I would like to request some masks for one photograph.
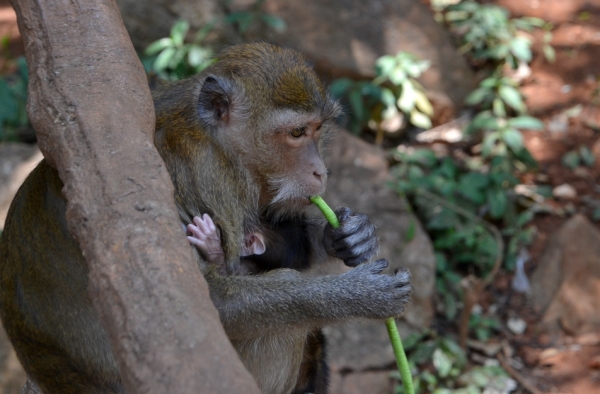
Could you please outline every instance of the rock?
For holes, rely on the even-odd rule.
[[[324,2],[317,0],[294,1],[268,0],[264,3],[266,11],[279,17],[287,22],[287,29],[280,33],[272,32],[269,38],[280,44],[290,46],[306,54],[316,63],[317,69],[336,78],[344,76],[373,78],[375,62],[382,55],[394,55],[400,51],[406,51],[431,62],[431,67],[420,79],[426,89],[451,99],[456,108],[461,108],[465,97],[476,87],[474,77],[464,58],[455,48],[447,31],[435,21],[431,12],[422,2],[410,0],[377,0],[371,1],[349,0]],[[439,101],[434,97],[430,97],[435,102]]]
[[[392,381],[389,376],[389,372],[381,371],[376,371],[372,372],[350,373],[340,377],[332,375],[330,391],[331,394],[386,394],[392,392],[393,386]]]
[[[534,273],[531,278],[531,300],[535,309],[543,313],[542,327],[551,330],[561,327],[570,334],[579,335],[600,330],[600,233],[583,215],[576,215],[567,221],[550,239]]]
[[[563,184],[558,186],[553,189],[552,193],[555,198],[562,199],[572,199],[576,197],[577,193],[574,187],[568,184]]]
[[[151,43],[159,39],[169,36],[171,28],[178,20],[184,19],[189,22],[192,31],[196,31],[208,23],[223,17],[224,12],[220,2],[213,0],[148,0],[144,1],[132,0],[116,0],[127,30],[136,49],[141,52]],[[231,37],[235,35],[231,25],[219,24],[216,30],[218,35],[223,35],[222,40],[231,41]],[[208,42],[215,42],[215,38],[211,36]]]
[[[0,325],[0,393],[5,394],[16,394],[20,393],[22,388],[26,381],[26,375],[18,360],[15,352],[3,328]]]
[[[386,183],[391,180],[383,150],[361,140],[344,130],[336,136],[330,146],[328,165],[330,175],[325,200],[333,207],[347,205],[356,211],[370,215],[377,228],[377,233],[380,238],[380,249],[379,258],[387,258],[390,263],[388,273],[399,267],[405,267],[411,271],[413,288],[412,299],[399,323],[399,331],[405,336],[415,329],[428,327],[431,322],[434,312],[432,301],[434,290],[435,268],[435,259],[431,242],[418,221],[408,210],[396,193]],[[359,370],[388,366],[395,361],[383,320],[343,324],[327,328],[328,350],[333,368]],[[341,264],[335,268],[339,270],[347,269]],[[412,239],[408,239],[413,232]]]
[[[527,323],[522,319],[512,317],[514,318],[509,318],[507,322],[507,326],[512,333],[516,335],[520,335],[524,333],[527,327]]]
[[[36,145],[32,145],[17,143],[0,143],[0,230],[4,227],[7,212],[11,202],[18,189],[27,176],[42,158],[41,153]]]

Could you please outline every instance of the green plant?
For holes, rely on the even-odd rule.
[[[424,332],[412,334],[404,340],[405,348],[410,358],[411,367],[414,377],[416,393],[451,394],[482,394],[487,389],[495,388],[502,392],[507,392],[515,388],[515,382],[511,380],[503,369],[497,366],[478,366],[469,368],[465,352],[455,341],[432,330],[428,330]],[[405,394],[403,387],[398,382],[394,387],[394,394]],[[390,374],[393,379],[399,379],[398,373],[395,371]]]
[[[212,63],[213,50],[204,45],[203,42],[207,35],[214,26],[214,22],[206,25],[196,33],[194,40],[190,43],[186,43],[185,40],[190,27],[188,21],[180,20],[171,29],[170,36],[156,41],[149,45],[144,52],[145,58],[141,60],[148,71],[153,71],[160,77],[167,80],[178,80],[198,73]]]
[[[469,327],[474,333],[476,338],[481,341],[488,341],[493,335],[496,331],[500,329],[500,323],[496,318],[492,316],[490,317],[479,314],[472,314],[469,321]]]
[[[421,333],[412,334],[404,340],[404,346],[409,358],[414,377],[415,393],[432,392],[441,385],[448,385],[452,387],[457,378],[462,372],[467,365],[467,359],[464,352],[457,343],[448,337],[440,336],[434,331],[429,330]],[[395,394],[405,394],[404,388],[399,385],[395,385]],[[395,379],[399,378],[398,373],[394,372],[390,375]]]
[[[448,379],[450,383],[458,377],[467,363],[466,355],[460,347],[455,342],[448,338],[439,336],[433,331],[428,331],[418,334],[413,334],[405,339],[405,348],[410,357],[410,361],[415,377],[415,393],[433,392],[440,384],[444,384]],[[405,394],[404,388],[399,385],[395,385],[395,394]],[[391,373],[392,378],[399,379],[398,373]],[[427,368],[430,364],[433,368]]]
[[[531,45],[531,39],[525,34],[536,28],[541,28],[545,30],[543,52],[549,60],[554,60],[555,56],[554,50],[549,44],[552,37],[550,31],[553,26],[538,18],[529,17],[517,18],[509,18],[509,13],[505,8],[491,4],[483,4],[473,1],[463,1],[447,7],[443,10],[445,20],[453,31],[458,34],[461,40],[460,50],[477,62],[484,62],[488,61],[504,63],[516,68],[520,62],[528,63],[532,60]]]
[[[487,219],[502,224],[504,236],[509,237],[507,252],[504,256],[504,265],[508,268],[513,268],[516,256],[521,247],[531,241],[533,230],[526,228],[533,215],[532,211],[520,209],[514,190],[519,181],[513,174],[512,160],[505,156],[494,156],[485,161],[475,158],[465,161],[450,157],[438,158],[428,149],[396,150],[393,154],[397,163],[392,169],[395,179],[393,186],[399,193],[408,197],[416,214],[420,217],[433,240],[433,245],[436,251],[436,288],[439,300],[443,304],[446,317],[451,321],[456,317],[462,293],[459,283],[461,278],[467,274],[482,278],[487,277],[493,270],[499,251],[497,235],[489,231]]]
[[[418,127],[425,128],[430,128],[433,108],[427,97],[423,88],[416,80],[429,66],[429,62],[420,60],[415,56],[405,52],[400,52],[394,56],[383,56],[376,61],[376,78],[371,81],[355,81],[348,79],[335,80],[331,87],[331,93],[336,97],[348,102],[351,108],[349,126],[354,133],[359,133],[368,126],[376,131],[376,143],[381,144],[385,132],[395,132],[404,127],[406,117],[408,122]]]
[[[595,157],[592,151],[588,147],[584,146],[580,146],[578,149],[567,152],[562,158],[562,164],[568,168],[573,169],[582,165],[589,167],[593,167],[595,163]]]
[[[287,26],[284,20],[274,15],[265,12],[263,8],[265,0],[256,0],[248,9],[236,11],[229,11],[223,21],[234,26],[238,33],[243,36],[249,31],[252,26],[259,26],[263,25],[278,32],[281,32],[285,30]],[[227,11],[232,0],[229,0],[224,4]]]
[[[27,65],[25,58],[21,57],[15,60],[17,67],[17,72],[0,78],[0,141],[15,140],[19,130],[25,129],[30,127],[26,109],[27,99],[28,72]]]
[[[175,23],[171,29],[170,36],[158,40],[150,44],[145,50],[142,62],[147,72],[155,72],[161,79],[172,80],[179,80],[193,75],[201,71],[212,63],[214,51],[206,42],[207,35],[220,23],[230,24],[243,36],[251,26],[263,24],[272,29],[279,31],[285,30],[286,26],[285,22],[280,18],[263,11],[264,0],[256,0],[248,9],[236,11],[229,11],[230,0],[225,3],[226,15],[222,18],[217,18],[211,21],[198,30],[190,42],[186,41],[190,27],[188,21],[182,20]]]

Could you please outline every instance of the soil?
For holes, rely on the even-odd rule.
[[[526,265],[529,272],[533,270],[550,237],[573,213],[578,212],[590,217],[600,199],[600,46],[600,0],[498,0],[493,2],[508,8],[513,16],[536,16],[554,24],[552,44],[556,51],[556,62],[548,62],[541,53],[541,35],[536,35],[535,58],[531,66],[531,75],[522,83],[530,112],[544,121],[545,131],[525,131],[525,143],[539,164],[539,175],[523,182],[540,184],[540,178],[553,187],[568,183],[576,189],[577,197],[567,200],[556,200],[551,203],[559,214],[537,215],[532,224],[538,231],[532,245],[528,249],[532,260]],[[528,305],[525,296],[510,292],[511,273],[502,273],[489,293],[495,294],[491,301],[506,300],[501,314],[520,317],[527,322],[529,328],[523,335],[510,338],[511,347],[524,363],[519,370],[523,378],[541,392],[582,394],[600,393],[600,338],[586,341],[561,334],[552,337],[538,333],[534,328],[539,317]],[[597,159],[594,166],[569,169],[562,164],[564,153],[587,146]],[[580,112],[569,118],[565,115],[577,105]],[[595,222],[596,227],[600,228],[600,222]]]
[[[535,56],[531,66],[531,75],[524,80],[523,89],[531,113],[543,120],[547,128],[542,131],[525,131],[525,144],[539,163],[538,175],[523,179],[524,183],[546,184],[553,187],[565,184],[572,185],[578,194],[574,199],[551,201],[555,214],[537,215],[532,224],[538,231],[529,250],[532,260],[526,265],[529,272],[533,270],[552,233],[577,211],[591,218],[595,205],[600,202],[600,0],[497,0],[491,2],[508,8],[513,16],[536,16],[554,24],[552,44],[556,51],[556,61],[551,63],[544,58],[541,51],[542,34],[533,34]],[[572,338],[565,335],[550,336],[536,332],[535,324],[539,317],[529,306],[525,297],[510,290],[511,273],[501,272],[490,289],[481,299],[483,308],[496,303],[500,308],[497,314],[503,318],[518,317],[528,322],[528,330],[521,336],[504,335],[505,342],[523,364],[512,367],[520,372],[520,383],[530,386],[539,393],[568,393],[577,394],[600,393],[600,335],[596,338]],[[3,50],[0,60],[0,72],[6,72],[5,68],[7,56],[16,57],[23,54],[23,46],[18,33],[13,11],[8,0],[0,0],[0,38],[9,36],[8,54]],[[596,161],[592,167],[583,166],[574,170],[565,167],[562,162],[564,153],[587,146],[595,155]],[[520,386],[518,392],[529,391]],[[569,111],[577,105],[579,111]],[[575,115],[568,118],[569,112]],[[600,230],[600,221],[596,225]]]

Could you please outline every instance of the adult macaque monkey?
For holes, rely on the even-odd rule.
[[[324,192],[327,175],[320,153],[338,109],[299,53],[265,44],[250,44],[233,47],[218,55],[217,62],[195,77],[157,88],[154,95],[157,118],[155,141],[175,184],[175,199],[183,224],[191,224],[193,217],[208,213],[220,232],[225,269],[208,263],[196,250],[198,261],[210,287],[210,294],[231,342],[265,394],[327,393],[327,374],[323,358],[321,325],[352,318],[383,319],[401,314],[410,292],[409,275],[405,270],[393,275],[381,275],[387,261],[366,262],[376,253],[377,243],[373,226],[364,215],[354,215],[347,207],[337,211],[342,226],[334,230],[322,221],[306,219],[301,211],[309,204],[308,196]],[[46,394],[123,393],[120,376],[106,336],[87,293],[88,268],[78,246],[68,232],[65,219],[65,202],[58,173],[43,160],[27,179],[12,204],[0,243],[0,313],[8,334],[27,373]],[[340,275],[313,277],[299,271],[328,257],[338,257],[354,269]],[[242,243],[248,234],[261,234],[265,244],[264,254],[240,258]]]

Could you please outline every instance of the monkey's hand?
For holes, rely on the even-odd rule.
[[[334,211],[340,223],[339,227],[335,229],[329,224],[326,225],[324,232],[323,242],[325,249],[329,255],[336,257],[344,261],[347,266],[354,267],[371,259],[378,252],[378,239],[375,233],[375,227],[371,222],[368,216],[363,214],[356,214],[346,207],[341,207]]]
[[[341,275],[342,277],[351,278],[353,291],[359,293],[353,295],[353,300],[347,304],[351,308],[357,308],[354,312],[356,317],[364,317],[369,318],[382,319],[399,316],[403,313],[405,305],[409,300],[412,289],[410,282],[411,277],[409,271],[403,268],[397,270],[395,275],[381,274],[382,271],[387,268],[389,264],[387,260],[381,259],[376,261],[359,265],[359,266]]]
[[[190,243],[198,248],[200,252],[209,263],[220,264],[224,264],[225,260],[224,252],[222,248],[219,230],[215,225],[209,215],[204,214],[202,218],[197,216],[193,218],[193,224],[188,224],[187,229],[191,236],[187,236]]]

